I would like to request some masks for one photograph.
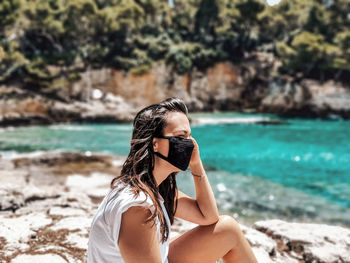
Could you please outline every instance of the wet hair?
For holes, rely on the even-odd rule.
[[[171,225],[174,221],[174,216],[177,206],[177,201],[175,197],[177,188],[175,177],[177,172],[172,173],[157,187],[153,172],[155,161],[153,145],[153,138],[163,135],[164,129],[167,125],[167,113],[172,112],[183,112],[187,117],[188,109],[182,100],[178,98],[169,98],[159,103],[150,105],[138,112],[133,121],[133,127],[130,151],[122,167],[120,175],[114,178],[111,183],[112,190],[121,183],[131,186],[132,191],[137,197],[141,191],[152,199],[155,208],[152,213],[145,222],[154,222],[155,217],[158,217],[160,224],[160,229],[163,243],[168,239],[170,230],[166,222],[158,197],[159,193],[163,197],[164,201],[164,205],[167,211]],[[114,196],[118,195],[118,190],[117,192]]]

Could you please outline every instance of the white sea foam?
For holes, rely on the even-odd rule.
[[[61,130],[78,131],[82,131],[93,130],[93,128],[89,127],[78,126],[70,125],[53,125],[49,126],[49,129],[56,130]]]
[[[39,156],[45,153],[46,153],[46,151],[42,151],[38,150],[39,151],[34,151],[26,153],[20,153],[16,151],[4,151],[0,152],[2,158],[6,159],[10,159],[21,158],[26,157],[31,158]],[[50,151],[53,152],[61,152],[61,150],[56,150],[54,151]]]
[[[4,132],[11,131],[17,130],[15,129],[19,127],[11,126],[7,126],[9,127],[4,127],[0,128],[0,132]]]
[[[132,126],[116,126],[111,130],[118,130],[127,131],[132,130]]]
[[[226,186],[224,185],[226,184],[220,183],[218,184],[216,185],[218,186],[216,186],[219,192],[223,192],[227,190]]]
[[[333,153],[327,152],[322,152],[321,154],[320,152],[320,157],[327,161],[333,159],[334,157]]]
[[[276,120],[266,117],[246,117],[226,118],[210,118],[203,117],[199,118],[195,118],[194,120],[194,124],[205,125],[227,124],[252,124],[262,122],[275,122]]]

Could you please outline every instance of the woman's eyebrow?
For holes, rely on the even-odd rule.
[[[191,137],[191,131],[190,133],[186,130],[178,130],[173,133],[184,132],[186,134],[188,134],[188,132]]]

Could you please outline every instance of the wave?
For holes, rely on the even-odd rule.
[[[114,126],[116,127],[112,127],[114,128],[110,130],[117,130],[128,131],[132,130],[132,126]]]
[[[39,150],[23,153],[18,152],[14,150],[10,151],[0,151],[0,154],[2,158],[7,159],[13,159],[27,157],[31,157],[31,158],[40,156],[46,153],[47,153],[47,151]],[[63,150],[52,150],[49,152],[60,152]]]
[[[60,124],[58,125],[51,125],[50,124],[49,129],[54,130],[58,130],[77,131],[95,131],[96,129],[97,128],[92,126],[88,126],[72,125]],[[130,126],[124,126],[114,125],[116,126],[108,127],[110,126],[104,127],[103,126],[102,130],[109,130],[128,131],[132,129],[132,127]],[[101,129],[100,126],[99,129]]]
[[[274,119],[266,117],[246,117],[226,118],[211,118],[201,117],[199,118],[193,118],[192,120],[192,124],[199,125],[207,125],[228,124],[285,124],[288,122],[277,119]]]
[[[61,130],[78,131],[88,131],[86,130],[90,131],[94,129],[92,127],[88,127],[68,125],[51,125],[50,124],[49,129],[56,130]]]
[[[13,131],[19,128],[20,127],[9,126],[7,127],[0,127],[0,132],[4,132]]]

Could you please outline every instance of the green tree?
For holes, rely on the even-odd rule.
[[[283,60],[285,66],[289,69],[290,73],[299,72],[303,72],[305,76],[312,75],[316,75],[323,80],[326,73],[334,69],[335,63],[342,54],[341,49],[337,46],[326,42],[324,36],[305,31],[295,37],[291,43],[290,47],[286,46],[283,42],[279,45],[278,50]]]
[[[219,0],[201,0],[199,6],[195,15],[195,33],[199,36],[205,34],[212,34],[217,22],[219,14]]]
[[[277,55],[282,59],[283,65],[282,69],[290,74],[294,74],[302,72],[304,76],[322,79],[331,78],[340,79],[349,71],[350,67],[348,52],[348,29],[350,25],[348,17],[348,10],[350,10],[350,0],[336,0],[325,6],[324,1],[317,0],[300,2],[296,0],[284,1],[275,8],[268,9],[269,13],[265,12],[263,21],[267,21],[267,17],[271,17],[269,26],[264,26],[262,31],[267,35],[271,34],[274,38],[279,40],[277,47]],[[293,25],[292,31],[285,30],[285,33],[280,33],[288,26],[284,23],[292,3],[297,4],[298,8],[292,13],[294,18],[290,21],[299,21]],[[279,13],[275,11],[284,11],[282,18],[278,18],[279,26],[275,27],[273,23],[277,22],[272,18]],[[272,37],[265,37],[264,41],[270,42]],[[278,32],[273,30],[281,27]]]
[[[296,0],[283,0],[277,5],[271,6],[267,6],[261,14],[259,14],[260,24],[260,38],[263,43],[272,43],[280,41],[288,41],[296,35],[300,33],[308,18],[308,14],[312,4],[312,1]]]
[[[334,59],[333,66],[337,71],[337,72],[335,76],[336,79],[339,79],[344,72],[349,72],[350,70],[350,30],[346,30],[337,34],[335,38],[335,43],[341,50],[341,54]]]
[[[196,20],[196,16],[200,0],[178,0],[175,2],[175,6],[171,9],[170,14],[171,24],[167,27],[172,27],[175,31],[179,32],[181,36],[187,38],[187,40],[190,40],[190,36],[195,30]]]
[[[220,0],[218,22],[215,31],[218,49],[222,49],[234,61],[240,60],[245,52],[253,50],[258,44],[259,18],[259,14],[264,10],[265,6],[260,0]]]
[[[20,9],[22,4],[21,0],[2,0],[0,3],[0,37],[4,34],[4,30],[8,27],[15,24],[15,23],[18,19],[20,14]]]
[[[221,60],[239,62],[245,58],[244,53],[259,50],[271,50],[283,63],[282,71],[293,75],[302,72],[306,77],[346,79],[350,72],[349,35],[350,22],[349,18],[350,0],[336,0],[326,2],[322,0],[282,0],[277,6],[269,6],[260,0],[174,0],[174,6],[169,6],[167,0],[10,0],[0,2],[0,83],[14,79],[22,81],[25,87],[39,90],[59,99],[59,92],[65,89],[70,81],[78,79],[81,72],[94,68],[109,67],[128,70],[137,74],[143,74],[150,69],[154,61],[163,60],[172,65],[178,73],[186,73],[195,67],[203,70]]]

